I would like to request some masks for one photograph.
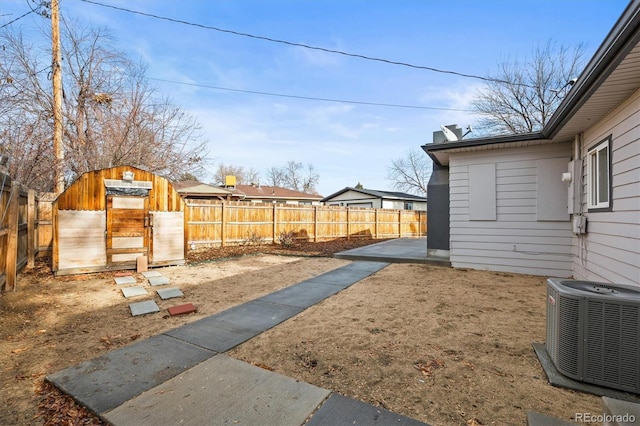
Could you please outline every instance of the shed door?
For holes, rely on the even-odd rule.
[[[114,266],[135,265],[137,256],[149,256],[149,196],[133,196],[107,195],[107,236],[106,241],[107,265]]]

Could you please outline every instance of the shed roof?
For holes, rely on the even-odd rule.
[[[615,107],[621,103],[640,87],[640,0],[632,0],[622,14],[549,121],[540,132],[470,139],[460,141],[423,145],[423,150],[438,164],[447,165],[449,161],[449,154],[455,152],[536,145],[568,141],[600,120]]]

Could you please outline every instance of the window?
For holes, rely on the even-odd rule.
[[[588,151],[587,157],[588,165],[587,176],[588,210],[611,210],[611,137],[606,138]]]
[[[405,201],[404,204],[404,210],[413,210],[413,202],[411,201]]]

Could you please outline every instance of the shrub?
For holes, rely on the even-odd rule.
[[[293,245],[295,241],[295,233],[292,231],[281,231],[277,241],[281,244],[280,245],[286,248],[293,246]]]

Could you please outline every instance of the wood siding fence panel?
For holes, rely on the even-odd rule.
[[[8,289],[16,290],[17,274],[27,266],[33,267],[38,251],[37,241],[39,221],[37,217],[38,201],[33,190],[29,190],[16,181],[12,180],[8,175],[0,172],[0,291]]]
[[[281,233],[291,232],[297,241],[323,241],[341,238],[372,238],[376,239],[425,236],[427,231],[426,226],[427,213],[423,211],[413,211],[324,206],[272,204],[261,204],[242,202],[234,202],[216,203],[187,201],[185,209],[185,241],[191,249],[200,245],[231,245],[260,241],[277,243]]]
[[[106,221],[106,211],[86,211],[58,210],[58,226],[66,231],[60,234],[58,240],[58,269],[86,268],[99,267],[106,264],[106,241],[105,237]]]

